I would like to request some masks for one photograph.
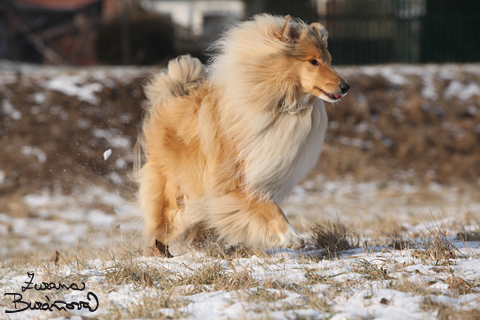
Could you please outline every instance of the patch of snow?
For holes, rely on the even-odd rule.
[[[38,92],[32,95],[32,99],[35,103],[39,104],[43,104],[45,101],[45,93],[42,92]]]
[[[61,76],[54,77],[47,82],[44,86],[48,89],[57,91],[69,96],[77,97],[79,100],[87,102],[94,105],[99,103],[99,99],[95,95],[95,93],[101,91],[103,87],[102,83],[95,82],[86,84],[86,78],[79,75],[59,75]]]
[[[108,176],[109,176],[110,180],[115,184],[120,185],[124,183],[124,180],[122,176],[115,172],[110,172]]]
[[[122,169],[126,168],[127,162],[124,158],[117,158],[115,162],[115,164],[118,169]]]
[[[333,130],[335,130],[339,128],[339,122],[337,121],[329,121],[329,128]]]
[[[5,234],[5,235],[9,233],[9,227],[7,225],[1,224],[0,225],[0,234]]]
[[[131,144],[130,137],[125,135],[122,135],[114,130],[113,129],[113,133],[112,130],[107,130],[101,129],[95,128],[97,129],[93,129],[93,133],[96,138],[104,138],[112,147],[117,148],[123,148],[127,149],[131,147]]]
[[[391,67],[382,67],[381,72],[382,76],[389,82],[395,85],[400,86],[406,84],[407,82],[406,78],[404,76],[397,72],[398,71]]]
[[[108,160],[108,159],[112,153],[112,151],[113,150],[109,149],[107,150],[103,153],[103,157],[105,161]]]
[[[463,83],[457,80],[453,80],[444,91],[444,98],[449,101],[455,97],[460,99],[463,101],[468,101],[471,97],[476,96],[480,96],[480,87],[475,83],[471,82],[467,84],[463,84]]]
[[[106,214],[103,212],[99,210],[90,210],[88,211],[87,212],[87,218],[90,223],[96,228],[105,228],[105,226],[109,226],[113,224],[116,218],[112,215]]]
[[[341,137],[336,138],[339,143],[344,145],[353,146],[363,149],[368,149],[372,147],[373,146],[373,142],[369,140],[365,141],[361,139],[357,138],[351,138],[343,136],[339,136]]]
[[[82,118],[77,120],[77,124],[80,128],[85,129],[89,128],[90,126],[90,121],[87,119]]]
[[[5,99],[3,99],[2,104],[2,109],[4,113],[14,120],[18,121],[19,120],[22,118],[22,113],[13,106],[9,100]]]
[[[132,118],[131,114],[127,113],[124,113],[120,115],[119,118],[120,121],[125,124],[129,124],[129,123],[132,119]]]
[[[425,98],[434,101],[438,99],[438,94],[436,88],[434,84],[434,77],[432,73],[427,71],[423,75],[422,80],[423,78],[423,86],[421,90],[421,95]]]
[[[24,155],[29,156],[35,156],[40,163],[45,163],[45,162],[47,159],[47,157],[43,150],[39,149],[41,148],[30,146],[22,146],[21,151]]]
[[[472,105],[470,105],[467,109],[468,113],[472,116],[477,116],[475,115],[480,114],[480,112],[477,108],[476,106]]]

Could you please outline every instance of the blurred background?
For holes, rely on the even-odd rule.
[[[307,221],[345,219],[347,223],[384,221],[380,230],[388,230],[394,217],[413,224],[434,214],[460,220],[464,223],[480,220],[480,0],[117,0],[0,0],[0,242],[0,258],[19,254],[15,250],[20,244],[25,252],[75,246],[95,239],[101,246],[105,237],[97,235],[113,226],[139,233],[141,223],[123,220],[127,215],[140,216],[139,210],[124,200],[132,200],[135,189],[129,178],[133,165],[133,150],[141,125],[145,100],[143,85],[173,57],[187,53],[207,61],[205,50],[227,26],[262,12],[298,17],[309,23],[319,21],[329,30],[329,49],[333,57],[333,65],[353,88],[340,103],[328,104],[329,128],[319,164],[282,207],[299,230],[310,230]]]
[[[320,21],[328,28],[331,52],[337,65],[350,65],[398,62],[413,63],[475,62],[479,60],[480,44],[480,2],[471,0],[239,0],[1,0],[0,5],[0,59],[59,65],[82,65],[103,64],[144,65],[159,64],[174,56],[187,52],[204,59],[203,50],[216,39],[226,26],[240,20],[249,19],[252,15],[262,12],[294,16],[308,22]]]

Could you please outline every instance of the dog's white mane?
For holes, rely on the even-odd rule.
[[[244,22],[233,27],[211,47],[219,53],[211,61],[208,70],[212,87],[221,92],[217,107],[217,121],[225,135],[235,143],[240,155],[239,161],[243,161],[246,167],[244,179],[246,186],[258,196],[267,197],[278,203],[288,196],[294,187],[313,167],[317,162],[324,139],[327,126],[327,117],[323,100],[307,95],[298,96],[297,84],[292,82],[288,73],[283,70],[276,70],[276,64],[291,44],[282,41],[275,35],[285,23],[285,18],[259,14],[253,21]]]

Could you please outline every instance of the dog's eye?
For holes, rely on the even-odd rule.
[[[309,60],[309,61],[312,65],[317,66],[319,64],[317,60]]]

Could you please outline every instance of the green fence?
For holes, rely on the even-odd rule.
[[[266,0],[267,11],[276,14],[289,14],[310,22],[321,21],[329,30],[329,48],[336,64],[368,64],[401,62],[408,63],[480,62],[480,0],[316,0]]]

